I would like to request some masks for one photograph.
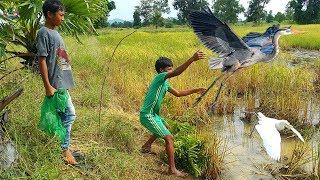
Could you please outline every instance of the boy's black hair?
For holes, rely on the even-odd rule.
[[[172,67],[173,65],[172,61],[170,61],[172,60],[166,57],[161,57],[156,61],[155,66],[155,68],[158,73],[160,73],[160,69],[163,69],[167,67]]]
[[[45,17],[46,18],[47,18],[47,14],[49,11],[53,13],[55,13],[59,11],[65,11],[65,8],[63,4],[58,0],[46,0],[43,5],[42,8],[43,13]]]

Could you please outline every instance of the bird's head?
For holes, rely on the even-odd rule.
[[[293,30],[292,31],[291,26],[287,27],[286,27],[279,29],[278,29],[276,33],[278,33],[279,35],[283,35],[298,34],[304,33],[307,31]]]
[[[285,27],[277,30],[279,31],[275,32],[278,33],[280,35],[288,35],[292,34],[291,26],[287,27]]]
[[[286,127],[290,129],[292,127],[288,121],[286,120],[278,120],[275,124],[276,129],[278,130],[282,130]]]

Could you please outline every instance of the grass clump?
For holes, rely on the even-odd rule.
[[[190,172],[197,177],[204,175],[205,171],[207,168],[207,163],[209,159],[209,157],[206,153],[205,149],[207,144],[203,141],[198,139],[196,136],[192,135],[186,135],[175,138],[175,158],[176,166],[185,169],[189,172]]]
[[[211,138],[217,136],[210,136],[207,134],[197,134],[196,127],[186,122],[182,123],[177,121],[170,121],[172,134],[174,135],[175,162],[177,167],[185,170],[193,175],[197,177],[203,177],[211,179],[219,176],[221,172],[221,166],[223,161],[223,157],[211,150],[215,149],[219,149],[222,144],[215,144],[211,142],[217,142]],[[162,153],[162,158],[167,162],[167,157],[165,153]],[[219,159],[220,163],[215,160]]]
[[[141,169],[140,164],[139,157],[123,152],[117,150],[112,148],[107,148],[104,146],[94,146],[90,151],[90,156],[87,163],[91,166],[92,170],[89,172],[93,179],[134,179],[140,177],[140,173]]]
[[[122,152],[132,153],[137,145],[135,140],[135,136],[134,127],[130,124],[125,122],[126,119],[128,123],[128,119],[124,117],[118,116],[111,116],[107,118],[106,122],[101,128],[101,134],[102,140],[110,146],[114,147],[118,150]]]
[[[188,123],[180,123],[175,120],[172,126],[172,133],[175,138],[174,144],[175,152],[175,161],[177,167],[185,169],[197,177],[203,175],[206,169],[209,157],[206,153],[206,141],[202,140],[196,136],[196,128]]]
[[[310,180],[315,178],[314,174],[311,172],[306,171],[304,168],[310,161],[309,157],[307,157],[308,152],[310,151],[310,146],[309,148],[307,144],[300,144],[295,146],[291,157],[289,160],[283,160],[285,161],[277,164],[268,164],[264,165],[263,169],[269,172],[274,178],[279,179],[310,179]]]

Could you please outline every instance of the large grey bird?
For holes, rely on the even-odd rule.
[[[213,86],[216,82],[227,74],[230,74],[224,79],[223,79],[211,107],[215,107],[219,94],[224,83],[240,69],[254,64],[258,62],[269,62],[279,53],[279,46],[278,41],[281,35],[285,35],[292,34],[291,27],[288,27],[279,29],[279,26],[273,26],[263,34],[253,33],[248,34],[243,40],[235,34],[229,26],[215,17],[209,7],[205,10],[192,12],[189,17],[191,25],[195,33],[203,44],[203,45],[219,55],[217,58],[213,57],[209,58],[209,67],[212,69],[222,69],[222,74],[216,78],[213,82],[201,96],[197,100],[193,105],[194,108]]]

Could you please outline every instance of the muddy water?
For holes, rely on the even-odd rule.
[[[262,140],[256,130],[252,131],[256,123],[255,118],[251,118],[253,122],[244,121],[241,117],[243,113],[240,109],[235,111],[233,115],[226,116],[222,117],[214,117],[213,131],[227,142],[228,146],[228,151],[225,160],[226,166],[223,173],[223,179],[243,179],[245,180],[250,179],[254,180],[259,179],[275,179],[270,173],[262,168],[267,165],[278,166],[289,158],[291,158],[292,153],[297,143],[301,143],[297,136],[288,138],[282,137],[281,150],[281,162],[279,163],[268,156],[263,146]]]
[[[320,51],[318,50],[314,50],[296,49],[292,49],[284,52],[293,55],[294,58],[292,60],[289,64],[289,67],[297,67],[306,64],[313,65],[317,64],[316,61],[318,61],[320,58]]]
[[[306,59],[313,60],[311,59],[316,59],[320,58],[320,51],[318,50],[314,50],[298,49],[292,49],[286,52],[292,54],[298,59],[304,60]]]
[[[287,137],[282,134],[281,151],[281,158],[280,162],[271,159],[267,154],[264,148],[262,140],[254,127],[258,121],[254,116],[249,120],[244,120],[243,116],[245,108],[239,106],[232,115],[218,116],[212,116],[213,122],[210,126],[211,130],[227,142],[228,151],[225,157],[225,162],[226,164],[222,175],[223,179],[237,180],[275,179],[275,177],[267,170],[266,166],[273,168],[282,167],[289,162],[296,147],[302,143],[297,136],[293,136]],[[294,61],[289,64],[290,67],[296,67],[305,63],[313,64],[315,59],[320,59],[320,51],[316,50],[297,50],[293,49],[285,52],[294,55]],[[318,98],[314,98],[318,100],[309,102],[307,122],[314,125],[319,125],[320,113]],[[311,158],[312,148],[315,152],[318,148],[317,145],[320,139],[317,134],[313,139],[307,142],[310,148],[304,158]],[[312,165],[311,161],[303,166],[304,171],[308,173],[312,173]],[[259,107],[259,102],[257,99],[256,103],[256,107]]]

